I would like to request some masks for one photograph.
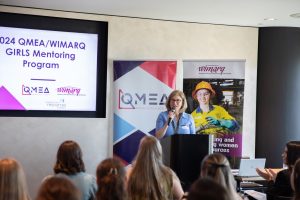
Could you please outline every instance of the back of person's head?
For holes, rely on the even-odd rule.
[[[300,200],[300,159],[298,159],[295,164],[291,175],[291,185],[295,193],[295,198],[293,199],[297,200]]]
[[[208,177],[204,177],[206,178],[200,178],[194,182],[191,186],[189,191],[187,200],[233,200],[230,196],[227,191],[223,186],[212,179]]]
[[[172,172],[168,168],[163,165],[162,158],[162,148],[159,142],[155,137],[151,136],[144,136],[140,142],[139,149],[133,165],[133,168],[128,181],[128,192],[130,200],[139,200],[141,199],[162,200],[171,198],[167,195],[171,194],[169,190],[172,185]]]
[[[97,172],[96,170],[98,189],[97,194],[97,200],[121,200],[126,199],[127,193],[126,194],[125,181],[125,170],[124,166],[120,161],[120,160],[113,158],[109,158],[104,160],[98,165],[97,170]]]
[[[138,162],[146,163],[145,165],[150,164],[148,163],[155,164],[162,164],[162,148],[160,143],[156,137],[152,136],[146,136],[142,138],[140,142],[139,148],[135,161]]]
[[[85,172],[85,166],[82,157],[82,152],[80,146],[74,141],[69,140],[62,143],[59,148],[57,154],[56,162],[53,169],[56,174],[58,173],[62,173],[66,174],[71,175],[75,174],[79,172]]]
[[[298,158],[300,158],[300,141],[291,141],[286,144],[287,154],[286,162],[287,166],[291,167],[292,166],[293,166]]]
[[[11,158],[5,158],[0,160],[0,200],[25,200],[29,199],[26,182],[25,175],[22,167],[15,159]]]
[[[220,184],[224,187],[228,189],[233,196],[237,195],[236,194],[236,183],[232,174],[229,161],[228,160],[223,154],[218,153],[214,153],[214,154],[207,155],[203,160],[201,166],[201,177],[210,177]]]
[[[36,200],[81,200],[81,196],[80,192],[72,182],[67,177],[59,175],[60,176],[53,176],[45,180],[40,187],[38,193]]]

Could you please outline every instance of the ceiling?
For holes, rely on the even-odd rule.
[[[177,21],[216,24],[258,27],[279,26],[300,27],[300,0],[213,0],[129,0],[37,0],[0,0],[0,5],[8,5],[25,7],[67,11],[98,14],[155,19]],[[293,18],[289,15],[299,13],[299,18]],[[276,20],[265,20],[271,18]]]

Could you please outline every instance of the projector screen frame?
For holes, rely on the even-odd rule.
[[[106,118],[106,97],[107,75],[107,57],[108,35],[108,22],[102,21],[95,21],[78,19],[62,18],[55,17],[20,14],[0,12],[0,26],[4,27],[19,28],[56,31],[82,33],[92,33],[98,35],[97,60],[96,94],[96,111],[67,111],[61,110],[57,111],[51,110],[0,110],[0,117],[8,116],[11,117],[67,117],[90,118]]]

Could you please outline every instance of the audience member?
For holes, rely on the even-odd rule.
[[[125,184],[125,169],[123,165],[118,159],[113,158],[109,158],[104,160],[98,165],[96,173],[97,177],[98,190],[96,196],[97,196],[97,200],[126,200],[127,198],[127,194]]]
[[[227,158],[222,154],[218,153],[214,153],[214,154],[207,155],[203,160],[201,166],[201,172],[200,177],[209,177],[216,181],[216,182],[220,184],[225,188],[226,188],[231,198],[229,199],[233,200],[242,199],[242,197],[240,197],[236,191],[236,182],[233,175],[231,171],[230,164]]]
[[[75,185],[80,191],[82,195],[82,200],[91,200],[95,199],[96,195],[97,187],[96,178],[93,176],[85,172],[85,166],[82,157],[82,152],[80,146],[76,142],[68,140],[62,143],[58,149],[56,162],[53,168],[55,174],[63,174],[69,177]]]
[[[169,168],[165,166],[162,161],[162,148],[159,142],[155,137],[151,136],[145,136],[141,141],[137,155],[131,169],[130,167],[127,172],[128,180],[128,195],[130,200],[161,200],[180,199],[183,195],[183,190],[179,180],[175,173]]]
[[[295,164],[293,168],[292,174],[291,177],[291,186],[294,191],[294,200],[300,200],[300,159],[298,159]]]
[[[38,194],[36,200],[80,200],[81,198],[81,194],[77,187],[73,184],[69,178],[63,175],[56,175],[58,176],[53,176],[45,180],[42,184],[38,192]]]
[[[5,158],[0,160],[0,200],[30,200],[27,190],[27,186],[24,172],[22,167],[15,159],[11,158]]]
[[[267,193],[267,198],[268,200],[272,200],[276,198],[276,196],[280,196],[291,197],[293,196],[293,191],[291,187],[291,183],[290,178],[292,171],[294,165],[297,159],[300,158],[300,141],[291,141],[286,144],[286,145],[285,149],[282,155],[283,161],[283,162],[287,167],[287,169],[282,170],[277,173],[274,170],[270,169],[263,170],[259,169],[257,169],[257,173],[264,178],[269,181],[269,183]]]
[[[190,188],[187,198],[187,200],[232,200],[231,197],[228,192],[223,186],[212,179],[208,177],[204,177],[206,178],[200,178],[193,183]]]

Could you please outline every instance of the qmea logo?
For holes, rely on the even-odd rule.
[[[118,108],[121,109],[153,109],[159,105],[165,105],[165,103],[167,99],[167,95],[164,93],[152,92],[154,93],[138,92],[125,92],[124,93],[122,89],[118,89]]]
[[[40,86],[30,86],[22,85],[22,95],[35,95],[44,94],[48,94],[50,93],[48,87]]]

